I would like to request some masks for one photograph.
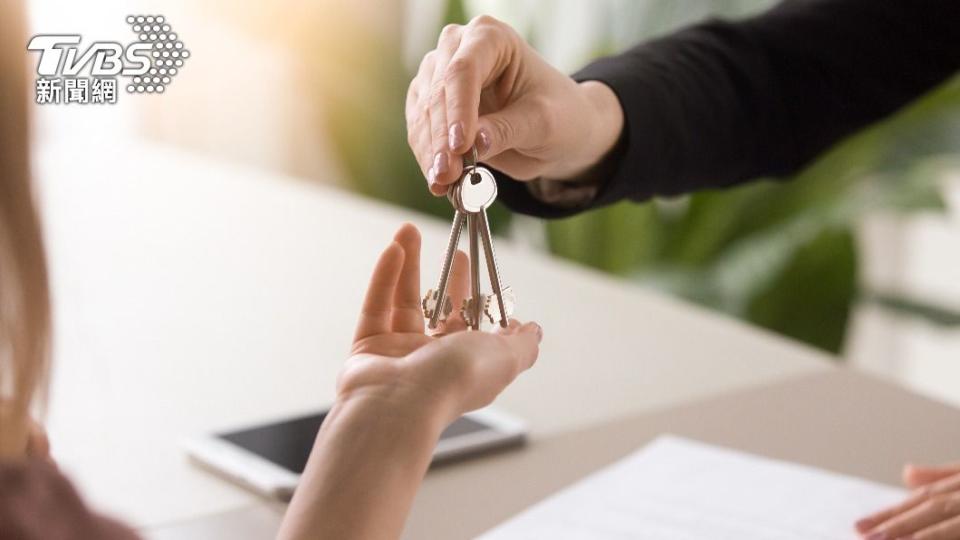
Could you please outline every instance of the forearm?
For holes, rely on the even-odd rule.
[[[759,177],[790,175],[845,136],[895,111],[960,69],[960,35],[953,26],[960,16],[960,2],[949,0],[920,0],[913,2],[870,0],[812,0],[785,3],[758,16],[738,22],[708,21],[595,62],[574,75],[577,80],[598,80],[614,90],[623,108],[625,121],[620,148],[606,157],[606,176],[599,179],[594,199],[573,209],[556,208],[537,199],[525,185],[502,188],[502,200],[514,210],[550,217],[559,217],[624,199],[641,200],[733,185]]]
[[[409,408],[419,406],[397,403],[381,396],[355,395],[338,401],[323,424],[298,488],[290,504],[278,537],[283,540],[330,538],[345,539],[379,539],[398,538],[418,488],[429,465],[436,442],[447,421],[447,415],[443,407],[427,407],[414,411]]]

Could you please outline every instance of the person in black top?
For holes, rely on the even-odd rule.
[[[475,145],[482,161],[497,171],[500,200],[516,212],[550,218],[566,216],[626,199],[635,201],[739,184],[756,178],[789,176],[846,136],[891,114],[960,71],[960,0],[788,0],[759,15],[739,21],[709,20],[592,63],[570,77],[550,66],[508,26],[488,16],[475,17],[467,26],[447,25],[435,49],[426,54],[408,91],[406,106],[408,142],[435,195],[442,195],[462,172],[461,156]],[[925,486],[903,504],[860,520],[855,528],[867,538],[960,538],[960,467],[928,468],[908,467],[904,474],[909,487]]]
[[[434,194],[440,194],[460,175],[460,157],[476,141],[482,161],[499,171],[500,199],[514,211],[544,217],[562,217],[626,199],[637,200],[728,186],[758,178],[788,176],[844,137],[892,113],[952,76],[960,67],[960,2],[953,0],[797,0],[783,2],[765,13],[740,21],[711,20],[637,46],[618,55],[597,60],[570,77],[552,68],[508,26],[483,15],[465,26],[449,25],[442,33],[437,48],[426,55],[407,95],[408,139]]]

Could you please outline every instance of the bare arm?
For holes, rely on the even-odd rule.
[[[346,539],[385,539],[399,536],[442,429],[462,414],[489,404],[514,379],[536,361],[541,332],[537,323],[520,324],[512,320],[510,326],[495,333],[462,331],[466,325],[454,315],[443,324],[437,336],[426,336],[419,304],[419,234],[413,226],[403,226],[377,263],[362,311],[351,355],[338,381],[338,397],[319,434],[278,536],[283,540],[327,538]],[[465,254],[459,252],[454,260],[450,288],[451,302],[459,306],[468,289]]]
[[[390,399],[366,396],[353,396],[336,404],[324,423],[303,476],[304,480],[289,508],[280,537],[284,539],[315,538],[396,538],[401,531],[416,492],[429,464],[432,451],[445,424],[441,409],[416,410],[403,403],[392,403]]]

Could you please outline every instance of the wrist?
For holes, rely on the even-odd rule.
[[[340,390],[334,405],[334,409],[357,411],[363,412],[359,416],[366,416],[372,418],[391,418],[402,423],[435,433],[439,438],[439,433],[451,422],[459,416],[453,396],[435,389],[405,382],[402,376],[388,383],[369,385]]]
[[[581,82],[577,85],[585,97],[591,112],[591,120],[587,143],[588,150],[583,170],[588,170],[594,168],[613,150],[620,138],[624,127],[624,114],[618,98],[612,89],[602,82],[590,80]]]
[[[407,395],[397,384],[357,384],[340,390],[333,406],[322,424],[299,484],[285,516],[278,537],[286,540],[314,538],[394,538],[399,536],[418,487],[427,469],[441,432],[446,426],[443,414],[424,400]]]
[[[577,83],[577,88],[585,114],[581,123],[575,140],[578,151],[568,153],[569,160],[555,171],[543,175],[543,177],[556,180],[580,180],[587,172],[592,170],[613,150],[620,138],[624,125],[624,114],[618,98],[610,87],[599,81],[590,80]]]

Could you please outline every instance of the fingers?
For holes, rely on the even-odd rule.
[[[960,516],[954,516],[954,517],[924,529],[910,536],[912,540],[951,540],[960,538]]]
[[[457,409],[461,413],[481,408],[491,403],[519,374],[532,366],[538,357],[541,332],[536,322],[522,325],[512,320],[508,328],[499,330],[492,334],[484,332],[462,332],[448,336],[437,342],[443,342],[451,348],[452,354],[446,361],[457,367],[452,372],[455,379],[456,397],[459,403]]]
[[[485,140],[484,149],[480,157],[484,159],[493,156],[497,156],[516,147],[525,147],[536,146],[536,138],[547,132],[546,122],[547,116],[551,112],[544,110],[536,110],[531,103],[520,101],[511,104],[503,109],[480,117],[478,121],[478,128],[479,132]]]
[[[512,320],[507,328],[499,328],[494,335],[478,332],[464,332],[452,337],[460,337],[463,345],[467,348],[470,368],[465,371],[466,377],[463,399],[460,406],[462,413],[489,405],[519,374],[528,369],[534,364],[539,354],[539,345],[542,332],[536,323],[521,324]]]
[[[872,532],[879,527],[920,506],[926,504],[933,499],[960,492],[960,475],[953,475],[931,483],[919,489],[901,503],[859,520],[855,525],[856,529],[862,534]]]
[[[403,368],[411,370],[410,380],[426,389],[430,389],[450,405],[451,420],[462,414],[488,405],[523,371],[533,365],[539,353],[539,344],[542,332],[536,323],[520,324],[513,320],[508,328],[499,330],[495,333],[479,332],[457,332],[431,341],[428,345],[418,348],[403,359]]]
[[[406,115],[407,123],[407,135],[408,143],[418,163],[425,178],[432,166],[433,156],[431,146],[429,116],[427,109],[430,85],[434,71],[436,52],[432,51],[425,55],[421,63],[417,74],[411,83],[408,90]]]
[[[449,125],[448,144],[453,155],[464,155],[476,141],[478,116],[482,89],[502,74],[508,63],[509,57],[510,33],[503,24],[490,17],[481,16],[472,20],[463,34],[458,48],[451,59],[446,69],[445,78],[447,118]]]
[[[919,496],[911,496],[902,502],[893,506],[861,519],[856,522],[855,527],[857,531],[863,534],[873,531],[876,527],[901,514],[907,512],[921,504],[925,499]]]
[[[458,25],[447,25],[441,33],[436,52],[434,70],[430,85],[430,93],[428,106],[432,159],[431,166],[427,173],[427,177],[431,192],[437,193],[443,186],[453,182],[456,178],[452,169],[453,162],[448,143],[448,128],[446,106],[445,74],[451,58],[459,46],[463,27]]]
[[[396,242],[392,242],[382,253],[375,266],[363,304],[354,339],[354,343],[369,336],[390,332],[392,309],[394,296],[401,270],[404,264],[404,249]]]
[[[408,142],[427,180],[431,192],[437,196],[446,193],[448,185],[456,181],[462,172],[462,157],[475,143],[481,153],[488,147],[489,135],[486,131],[478,131],[481,94],[485,88],[509,72],[511,64],[517,65],[518,37],[507,25],[488,16],[479,16],[465,26],[447,24],[439,38],[437,48],[426,55],[409,89],[406,102]]]
[[[496,332],[505,337],[509,347],[514,354],[516,374],[526,370],[533,366],[539,354],[539,345],[542,340],[543,334],[542,328],[535,322],[530,322],[521,325],[518,321],[511,319],[507,328],[498,328]]]
[[[922,503],[867,531],[865,538],[869,540],[898,539],[938,524],[960,515],[960,493],[954,493],[939,495],[927,500]]]
[[[421,239],[420,233],[414,225],[407,223],[402,226],[395,235],[394,240],[403,250],[403,263],[394,293],[391,320],[391,327],[393,332],[406,333],[424,333],[424,321],[421,307],[420,288],[420,261]]]
[[[955,463],[942,466],[925,466],[909,464],[904,467],[903,474],[903,480],[906,485],[911,488],[915,488],[935,482],[960,473],[960,463]]]

